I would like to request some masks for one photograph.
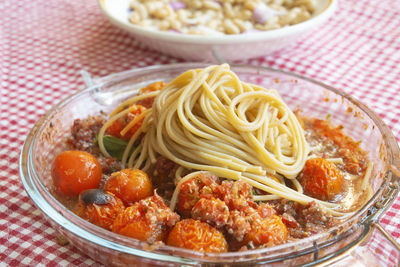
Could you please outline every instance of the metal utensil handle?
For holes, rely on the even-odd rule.
[[[377,217],[372,223],[371,226],[374,227],[381,232],[384,237],[396,248],[399,254],[398,259],[398,266],[400,266],[400,244],[395,240],[391,234],[386,231],[380,223],[380,219],[385,212],[392,203],[396,198],[398,194],[400,189],[399,182],[399,178],[400,176],[397,169],[393,165],[392,168],[393,181],[390,183],[388,191],[384,194],[383,198],[374,206],[380,210]]]
[[[377,229],[384,235],[386,239],[390,241],[396,249],[400,252],[400,244],[382,227],[379,222],[377,222],[372,225]],[[399,257],[399,264],[400,262],[400,255]]]

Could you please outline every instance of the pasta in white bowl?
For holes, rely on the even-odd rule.
[[[136,40],[157,51],[173,56],[188,60],[203,61],[214,61],[219,58],[229,61],[252,58],[266,55],[286,47],[292,44],[320,25],[332,16],[337,6],[337,0],[326,0],[316,1],[314,10],[310,18],[297,24],[275,29],[264,31],[243,31],[246,33],[238,34],[196,35],[184,33],[178,33],[175,31],[161,31],[151,27],[147,28],[130,23],[130,18],[132,11],[130,7],[131,0],[100,0],[100,7],[107,18],[115,25],[132,33]]]

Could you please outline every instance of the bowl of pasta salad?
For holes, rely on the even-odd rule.
[[[244,1],[238,0],[231,1],[225,0],[153,0],[149,1],[137,0],[100,0],[100,7],[106,17],[114,24],[132,33],[138,41],[153,49],[172,56],[194,61],[214,61],[221,59],[228,61],[252,58],[266,55],[284,48],[294,43],[315,29],[332,16],[337,6],[337,0],[322,0],[318,1],[310,0],[301,1],[295,0],[248,0]]]
[[[93,80],[92,86],[64,99],[43,116],[29,133],[21,153],[20,174],[27,193],[46,219],[69,242],[96,260],[108,265],[129,265],[142,264],[166,266],[199,265],[241,265],[266,264],[293,265],[322,263],[342,255],[344,251],[357,251],[358,245],[368,239],[372,226],[394,199],[398,191],[399,148],[393,134],[377,115],[355,99],[341,91],[298,75],[265,68],[224,64],[184,63],[132,70]]]

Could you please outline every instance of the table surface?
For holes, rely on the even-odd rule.
[[[139,44],[128,34],[113,26],[102,16],[96,0],[76,0],[70,1],[52,0],[20,1],[2,0],[0,4],[0,77],[1,100],[0,115],[0,265],[20,266],[25,265],[68,266],[72,265],[89,266],[98,264],[71,245],[61,245],[56,241],[57,234],[44,219],[25,192],[19,178],[18,165],[20,150],[29,130],[39,118],[58,101],[85,87],[79,71],[84,69],[95,76],[104,76],[112,73],[151,65],[173,63],[182,61],[151,51]],[[276,54],[241,62],[261,66],[268,66],[294,72],[323,82],[346,92],[359,99],[382,117],[400,142],[400,1],[384,0],[342,0],[334,17],[301,41]],[[385,266],[393,266],[398,253],[379,235],[374,234],[368,245],[373,255]],[[382,218],[381,224],[399,243],[400,239],[400,197],[395,202]]]

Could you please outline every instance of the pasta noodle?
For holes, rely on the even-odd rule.
[[[156,161],[157,155],[163,156],[180,165],[178,177],[193,170],[210,172],[220,177],[236,180],[240,179],[272,195],[255,196],[255,200],[266,200],[284,198],[304,204],[315,201],[326,211],[337,216],[342,214],[333,210],[338,204],[321,201],[303,194],[301,186],[296,177],[304,166],[310,150],[305,138],[303,130],[297,118],[275,90],[263,88],[259,86],[242,82],[230,69],[228,63],[200,69],[189,70],[176,78],[159,92],[146,93],[129,99],[120,105],[112,114],[110,119],[99,132],[99,147],[104,155],[108,155],[102,142],[104,133],[111,123],[128,112],[127,106],[147,97],[156,96],[153,106],[137,117],[122,130],[124,134],[139,121],[143,120],[139,130],[130,138],[121,162],[129,168],[140,168],[146,171]],[[178,181],[170,206],[175,206],[180,184],[197,173],[193,172]],[[283,178],[271,179],[271,175],[291,179],[296,189],[296,191],[286,186]],[[132,150],[134,143],[142,136],[140,144]]]

